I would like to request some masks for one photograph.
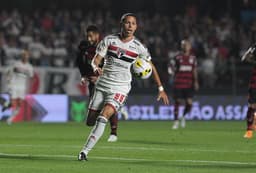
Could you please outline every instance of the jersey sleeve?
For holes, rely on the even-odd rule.
[[[107,53],[108,45],[108,37],[106,37],[102,40],[101,40],[96,49],[96,54],[98,54],[102,57],[105,57]]]
[[[139,57],[147,61],[151,61],[151,59],[152,59],[150,54],[148,50],[145,46],[141,44],[140,47],[139,53]]]

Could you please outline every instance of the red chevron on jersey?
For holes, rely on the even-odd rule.
[[[119,57],[125,55],[127,55],[132,58],[137,58],[138,54],[128,50],[117,47],[118,46],[109,45],[109,50],[114,51],[118,56]]]

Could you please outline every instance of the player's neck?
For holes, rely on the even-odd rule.
[[[25,64],[29,61],[23,60],[20,61],[24,64]]]
[[[185,56],[189,56],[190,55],[190,51],[183,51],[183,53]]]
[[[122,32],[119,36],[120,40],[125,43],[130,41],[135,38],[134,37],[133,35],[126,35],[123,33]]]

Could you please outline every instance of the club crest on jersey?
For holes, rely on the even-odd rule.
[[[126,51],[120,48],[118,48],[117,53],[118,58],[119,58],[126,54]]]
[[[110,45],[117,45],[115,41],[114,41],[110,43],[112,44]]]

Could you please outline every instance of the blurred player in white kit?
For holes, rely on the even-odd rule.
[[[26,50],[22,50],[21,55],[21,59],[17,61],[11,66],[9,68],[7,72],[7,80],[8,90],[10,94],[11,98],[11,101],[9,105],[12,109],[12,115],[8,118],[7,122],[11,124],[13,120],[16,115],[19,111],[19,109],[22,104],[27,93],[29,81],[28,80],[33,77],[33,73],[34,74],[32,65],[29,62],[30,53]]]

